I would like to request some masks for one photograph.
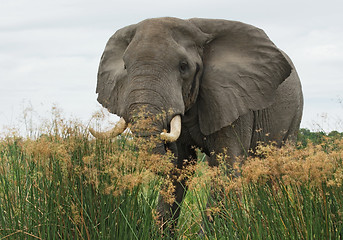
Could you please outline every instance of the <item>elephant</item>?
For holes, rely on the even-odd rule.
[[[160,135],[161,140],[156,146],[155,151],[164,155],[169,148],[175,155],[175,168],[182,169],[185,165],[197,159],[195,146],[207,155],[209,166],[218,166],[216,154],[223,153],[224,149],[229,156],[227,165],[232,166],[238,156],[245,156],[252,152],[259,142],[268,142],[272,141],[280,147],[287,141],[292,142],[296,141],[297,133],[299,129],[303,110],[303,97],[301,84],[293,63],[285,53],[276,47],[263,30],[248,24],[230,20],[194,18],[186,20],[168,17],[145,20],[118,30],[108,41],[100,61],[96,91],[98,95],[97,101],[104,107],[121,118],[114,128],[107,132],[90,131],[94,136],[99,138],[114,137],[122,133],[133,120],[143,105],[147,111],[146,117],[162,115],[162,119],[151,123],[151,129],[144,133],[134,128],[130,129],[134,135],[147,136]],[[181,204],[187,190],[184,180],[174,181],[175,202],[169,205],[161,197],[158,209],[161,217],[178,219]]]

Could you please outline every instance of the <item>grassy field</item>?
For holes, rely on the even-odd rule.
[[[90,137],[86,128],[81,124],[56,118],[49,127],[32,138],[25,138],[10,133],[0,139],[0,239],[167,239],[172,238],[168,230],[162,231],[161,224],[157,215],[156,208],[159,193],[169,195],[172,189],[166,176],[171,167],[169,154],[163,157],[148,154],[149,145],[143,144],[128,135],[112,140],[95,140]],[[329,137],[322,133],[312,145],[314,135],[302,130],[301,143],[298,147],[287,146],[279,150],[271,146],[261,146],[258,150],[261,158],[248,158],[243,166],[237,170],[241,172],[241,178],[232,178],[222,172],[228,172],[224,164],[214,169],[208,169],[203,156],[199,155],[199,164],[192,169],[184,169],[184,173],[194,172],[194,177],[187,182],[189,189],[182,208],[182,212],[174,238],[179,239],[343,239],[343,141],[340,133]],[[224,159],[225,155],[217,158]]]

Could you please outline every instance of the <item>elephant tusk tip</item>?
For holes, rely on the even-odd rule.
[[[96,138],[101,138],[101,135],[100,137],[101,133],[100,135],[99,133],[92,128],[91,127],[88,129],[92,136]]]
[[[94,129],[92,128],[90,128],[88,129],[90,133],[94,136],[96,134]]]
[[[178,138],[179,136],[174,135],[166,132],[162,132],[160,135],[162,140],[163,140],[167,142],[175,142]]]
[[[127,124],[123,118],[121,118],[118,122],[114,127],[114,128],[106,132],[98,132],[93,129],[94,128],[89,127],[89,130],[92,135],[96,138],[102,139],[113,138],[119,135],[124,132],[127,127]]]
[[[164,132],[163,132],[160,134],[161,138],[167,142],[174,142],[179,138],[181,131],[181,117],[180,115],[176,115],[171,121],[170,133]]]

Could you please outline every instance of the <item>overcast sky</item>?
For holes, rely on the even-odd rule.
[[[343,132],[343,103],[339,103],[343,98],[343,2],[339,0],[312,1],[291,0],[285,1],[267,0],[263,1],[253,0],[214,0],[208,1],[196,0],[131,0],[119,0],[115,1],[101,0],[92,1],[88,0],[0,0],[0,132],[4,125],[16,125],[22,117],[23,109],[31,104],[38,115],[45,115],[54,104],[58,105],[67,116],[73,116],[85,121],[91,118],[92,113],[99,108],[95,93],[97,69],[102,52],[109,37],[118,29],[130,24],[136,23],[147,18],[169,16],[189,19],[193,17],[217,18],[242,21],[264,29],[274,43],[291,57],[296,66],[302,82],[305,99],[305,105],[302,127],[318,130],[317,124],[326,130],[336,129]]]

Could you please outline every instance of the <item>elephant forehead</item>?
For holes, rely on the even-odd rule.
[[[150,36],[142,38],[138,36],[133,39],[131,43],[126,50],[124,54],[124,60],[129,67],[130,63],[134,64],[133,63],[137,61],[150,62],[150,61],[155,62],[160,62],[160,63],[174,59],[177,56],[175,51],[177,47],[175,42],[171,41],[160,36]]]
[[[171,27],[173,24],[174,26],[173,21],[167,21],[163,19],[148,19],[139,23],[137,27],[136,33],[136,37],[145,38],[149,38],[149,39],[153,38],[160,39],[164,39],[171,36]]]
[[[156,18],[154,19],[148,19],[143,21],[138,24],[133,38],[124,54],[124,60],[128,66],[137,60],[145,59],[149,58],[154,60],[167,61],[175,61],[187,54],[185,53],[186,49],[190,50],[199,49],[195,46],[202,45],[197,42],[203,42],[203,33],[199,33],[199,29],[195,28],[189,21],[175,18]]]
[[[157,18],[147,19],[143,21],[138,24],[138,28],[148,28],[160,31],[164,29],[171,29],[178,26],[186,27],[189,26],[186,22],[186,21],[181,19],[175,18],[166,17],[164,18]]]
[[[153,26],[151,27],[147,26],[143,28],[137,29],[136,34],[127,48],[124,54],[124,60],[127,64],[132,63],[138,60],[153,60],[162,62],[165,61],[169,61],[176,57],[177,53],[178,45],[172,38],[170,33],[165,29],[158,27]]]
[[[194,40],[197,39],[201,39],[200,35],[202,34],[199,29],[195,27],[186,20],[175,18],[166,17],[164,18],[158,18],[148,19],[143,21],[138,24],[136,34],[146,38],[160,40],[169,40],[173,39],[177,41],[177,43],[180,38],[184,39],[188,37]]]

